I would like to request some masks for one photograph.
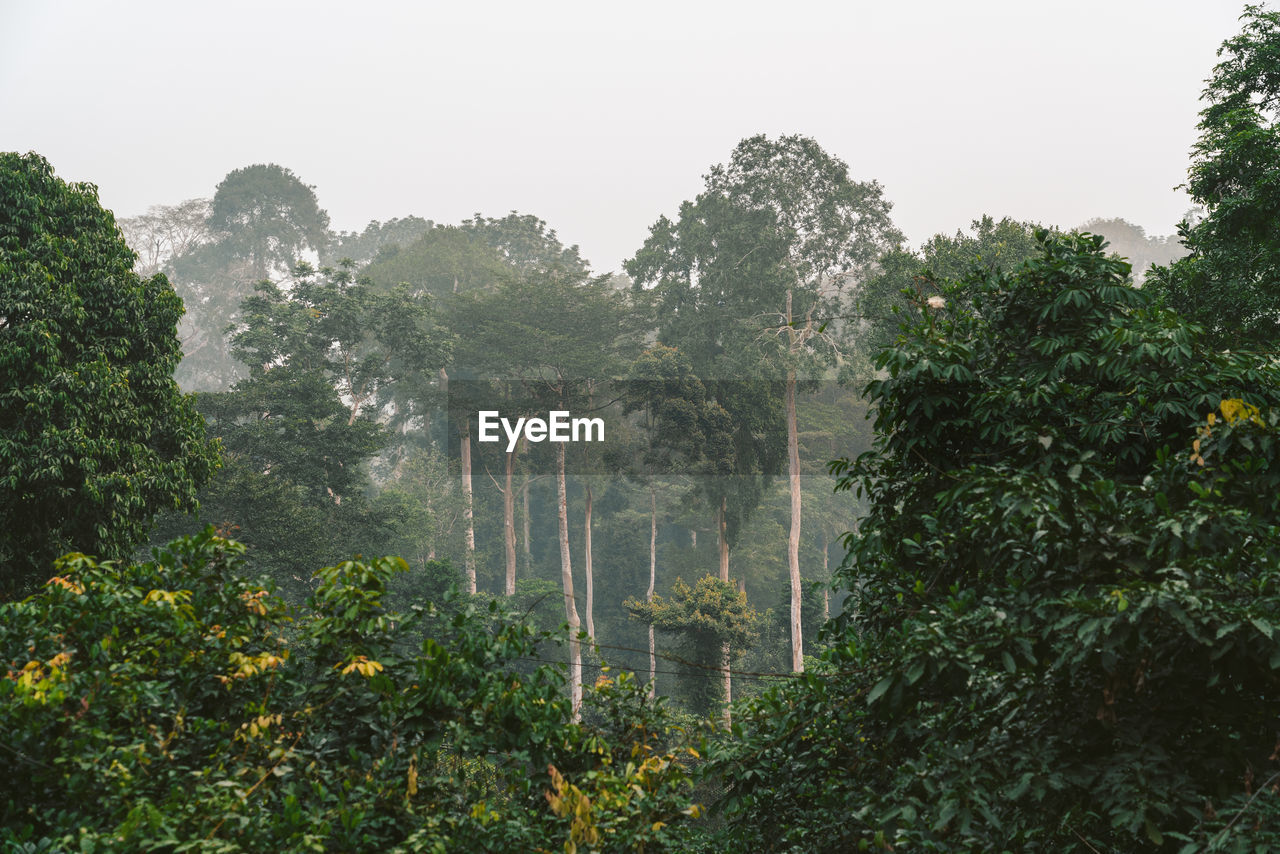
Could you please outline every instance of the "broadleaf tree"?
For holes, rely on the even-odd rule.
[[[49,576],[53,559],[68,551],[88,551],[121,558],[144,538],[153,516],[160,510],[192,506],[196,492],[217,467],[217,453],[190,398],[181,394],[172,376],[181,354],[176,328],[184,308],[164,275],[142,278],[133,271],[136,256],[124,240],[111,213],[100,206],[93,185],[64,183],[40,155],[0,154],[0,472],[0,596],[16,596]]]
[[[1131,286],[1128,264],[1107,255],[1101,237],[1042,234],[1042,255],[1011,272],[980,270],[941,289],[947,306],[921,305],[919,318],[877,361],[884,374],[867,389],[876,413],[876,447],[855,462],[839,461],[834,470],[865,496],[868,508],[841,572],[845,586],[861,585],[860,609],[845,613],[820,673],[764,695],[738,715],[745,736],[716,757],[732,788],[738,842],[836,850],[856,847],[1075,852],[1275,844],[1279,803],[1249,798],[1255,787],[1278,771],[1273,720],[1280,669],[1273,633],[1280,617],[1278,455],[1280,448],[1280,372],[1248,355],[1222,352],[1195,327],[1153,306],[1151,294]],[[1235,835],[1230,817],[1247,808],[1258,811]]]
[[[756,353],[758,364],[729,366],[723,358],[712,372],[694,362],[703,377],[724,376],[727,368],[738,378],[780,384],[782,390],[791,504],[788,549],[791,604],[792,669],[803,670],[801,607],[803,595],[799,562],[802,509],[796,395],[807,378],[810,384],[838,361],[842,349],[831,320],[842,312],[854,283],[869,274],[876,259],[903,239],[889,218],[890,207],[877,182],[854,182],[845,163],[827,153],[811,138],[795,135],[771,140],[759,134],[739,142],[729,162],[712,167],[698,198],[681,206],[679,222],[659,219],[643,249],[627,266],[639,284],[665,291],[660,304],[665,310],[663,341],[682,345],[687,337],[700,337],[722,354],[728,339],[715,340],[715,325],[690,328],[689,302],[700,303],[710,315],[729,313],[737,350]]]

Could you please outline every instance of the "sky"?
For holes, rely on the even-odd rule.
[[[821,2],[573,2],[249,3],[0,1],[0,150],[37,151],[67,180],[95,183],[102,203],[122,218],[194,197],[210,197],[227,172],[255,163],[278,163],[313,186],[335,229],[360,230],[369,222],[414,214],[441,223],[516,211],[538,215],[603,272],[615,270],[642,245],[652,222],[698,194],[709,167],[728,161],[741,138],[806,134],[848,165],[854,180],[880,182],[898,226],[916,247],[937,232],[954,233],[985,213],[1071,228],[1093,217],[1124,217],[1154,235],[1171,234],[1191,203],[1183,190],[1204,85],[1222,41],[1238,32],[1242,3],[1213,0],[932,0]]]

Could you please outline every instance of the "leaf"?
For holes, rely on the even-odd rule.
[[[891,674],[882,678],[869,692],[867,701],[868,705],[875,703],[891,686],[896,676]]]
[[[1151,819],[1147,818],[1145,822],[1145,828],[1148,839],[1157,846],[1163,845],[1163,837],[1159,830]]]

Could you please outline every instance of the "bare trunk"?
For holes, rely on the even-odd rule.
[[[727,541],[727,498],[723,496],[717,516],[718,543],[719,553],[719,578],[724,582],[729,583],[729,545]]]
[[[788,434],[788,457],[790,492],[790,529],[788,541],[788,559],[790,578],[791,602],[790,616],[792,667],[794,672],[803,672],[803,646],[801,617],[802,591],[799,564],[799,548],[801,529],[801,484],[798,449],[798,434],[796,408],[796,372],[793,368],[788,370],[786,388],[786,410]],[[788,311],[790,308],[790,296],[788,296]]]
[[[696,549],[697,547],[697,529],[690,529],[689,533],[691,538],[691,548]]]
[[[505,595],[510,596],[515,594],[516,572],[516,538],[514,520],[514,502],[513,479],[515,460],[515,453],[507,453],[505,463],[505,487],[503,491],[504,511],[504,532],[506,567],[506,573],[504,589]]]
[[[729,546],[727,540],[727,497],[723,497],[717,515],[717,521],[719,556],[719,575],[722,582],[729,583]],[[732,700],[732,684],[730,667],[731,663],[731,651],[730,644],[726,641],[722,646],[723,687],[725,704],[724,715],[724,720],[727,726],[731,721],[729,706]]]
[[[656,513],[656,489],[651,482],[650,486],[651,504],[651,526],[649,583],[646,595],[646,602],[652,603],[655,591],[656,573],[656,542],[657,536]],[[654,626],[651,622],[648,627],[649,659],[650,678],[649,683],[649,697],[656,697],[656,657],[655,634]]]
[[[725,705],[723,716],[725,724],[729,725],[731,722],[730,704],[732,700],[731,659],[731,654],[730,645],[726,640],[722,647],[723,686]]]
[[[823,552],[823,567],[822,578],[824,579],[823,596],[823,619],[824,623],[830,620],[830,585],[829,562],[829,548],[830,544],[827,538],[827,533],[824,527],[822,532]]]
[[[469,594],[475,594],[477,590],[475,547],[475,533],[473,515],[472,467],[469,428],[469,419],[464,419],[461,440],[461,459],[466,545],[464,560]]]
[[[593,613],[593,602],[594,598],[593,583],[592,542],[592,504],[593,494],[589,479],[585,486],[585,528],[584,532],[585,550],[586,606],[585,620],[587,636],[594,642],[595,636]]]
[[[562,577],[566,614],[570,635],[570,683],[573,720],[580,720],[582,697],[582,672],[581,645],[578,637],[580,625],[575,603],[569,544],[564,443],[558,443],[556,448],[557,458],[557,495],[558,527]]]
[[[523,510],[522,519],[523,537],[522,546],[523,570],[527,573],[531,568],[530,511],[530,479],[526,477],[522,489],[522,500]]]

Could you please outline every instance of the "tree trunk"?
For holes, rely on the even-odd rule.
[[[727,540],[727,497],[722,496],[722,500],[717,515],[718,545],[719,551],[719,577],[724,583],[729,583],[729,546]],[[732,699],[731,662],[731,651],[730,644],[726,641],[722,646],[723,687],[725,704],[724,719],[726,726],[731,722],[729,706]]]
[[[657,535],[656,512],[656,488],[651,482],[650,487],[651,507],[650,571],[648,588],[646,595],[646,602],[652,603],[655,591],[656,573],[656,545]],[[649,659],[650,678],[649,683],[649,694],[650,698],[656,697],[656,657],[655,634],[654,626],[651,622],[648,627]]]
[[[729,546],[727,540],[727,498],[723,496],[717,516],[718,545],[719,553],[719,577],[724,583],[729,583]]]
[[[578,637],[580,625],[575,603],[569,544],[564,443],[557,443],[556,449],[557,471],[557,495],[558,527],[562,577],[566,614],[570,635],[570,679],[572,714],[575,722],[580,719],[582,696],[582,672],[581,645]]]
[[[799,564],[799,548],[801,529],[801,484],[798,449],[798,431],[796,409],[796,371],[793,367],[787,372],[786,389],[786,411],[788,434],[788,457],[790,492],[790,529],[788,541],[788,561],[790,578],[791,600],[790,619],[792,672],[803,672],[803,645],[801,619],[802,591]],[[790,307],[790,296],[788,296],[788,314]]]
[[[505,463],[505,487],[503,491],[504,513],[504,534],[506,565],[506,572],[504,590],[505,595],[510,596],[515,594],[516,572],[516,537],[514,519],[514,502],[513,479],[515,460],[515,453],[507,453]]]
[[[531,527],[530,518],[530,488],[531,478],[525,477],[522,489],[522,501],[523,509],[522,517],[523,539],[522,544],[523,572],[528,573],[532,566],[530,531]]]
[[[829,559],[829,548],[830,544],[827,538],[827,533],[824,526],[822,531],[823,553],[823,563],[822,578],[824,579],[823,596],[823,618],[824,624],[830,620],[830,588]]]
[[[464,418],[461,439],[461,461],[466,545],[464,558],[468,592],[474,595],[477,591],[476,561],[475,552],[475,533],[473,515],[472,467],[469,428],[469,418]]]
[[[730,644],[726,641],[722,646],[723,687],[725,702],[723,716],[726,726],[731,725],[731,719],[730,704],[732,700],[731,659],[731,653]]]
[[[593,602],[594,598],[593,581],[592,546],[592,504],[593,494],[589,479],[585,479],[585,523],[584,530],[585,552],[586,604],[585,624],[588,637],[595,642],[595,633],[593,615]]]

